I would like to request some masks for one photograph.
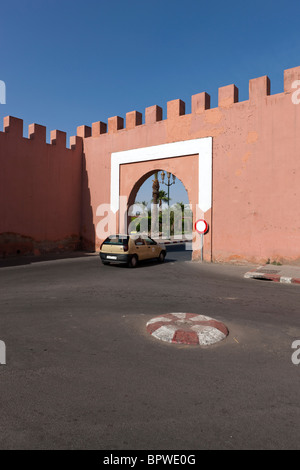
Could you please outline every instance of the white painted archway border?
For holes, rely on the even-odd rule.
[[[211,208],[212,200],[212,137],[206,137],[191,140],[153,146],[111,153],[111,177],[110,198],[111,210],[115,213],[119,210],[120,172],[120,165],[130,163],[135,163],[145,161],[179,157],[199,154],[199,164],[198,185],[199,189],[198,200],[198,206],[204,213]]]

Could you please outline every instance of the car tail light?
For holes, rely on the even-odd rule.
[[[128,244],[124,245],[123,246],[124,251],[128,251]]]

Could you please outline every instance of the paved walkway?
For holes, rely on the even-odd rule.
[[[291,283],[300,285],[300,266],[280,265],[281,266],[276,265],[268,264],[259,267],[246,273],[244,276],[246,278],[260,279],[283,283],[291,284]]]

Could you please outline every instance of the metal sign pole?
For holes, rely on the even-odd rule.
[[[204,233],[206,233],[208,229],[208,225],[206,221],[203,219],[199,219],[195,224],[195,230],[200,234],[201,238],[201,263],[203,260],[203,253],[204,237]]]

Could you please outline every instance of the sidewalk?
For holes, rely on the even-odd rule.
[[[260,279],[289,284],[300,284],[300,266],[296,266],[284,265],[279,266],[270,264],[268,264],[259,267],[246,273],[244,276],[246,278]]]

